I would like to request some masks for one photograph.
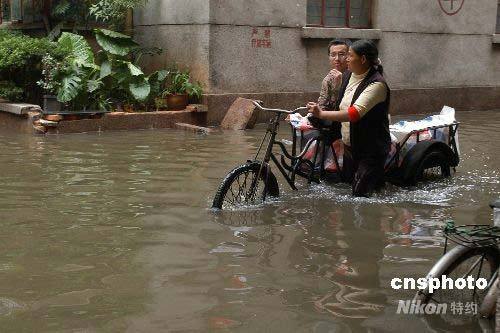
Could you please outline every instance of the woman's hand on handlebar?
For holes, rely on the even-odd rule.
[[[321,110],[318,104],[314,102],[308,102],[307,105],[308,111],[313,114],[313,116],[317,118],[321,118]]]

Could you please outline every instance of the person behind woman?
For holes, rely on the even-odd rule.
[[[324,78],[322,82],[318,104],[323,110],[334,110],[338,100],[339,91],[342,83],[342,76],[347,70],[347,56],[349,48],[352,43],[349,39],[333,39],[328,45],[328,50],[330,70]],[[330,126],[331,129],[330,134],[333,141],[341,138],[341,126],[339,122],[323,121],[320,124],[316,123],[317,126]]]
[[[318,103],[321,108],[325,110],[334,110],[338,98],[338,94],[342,81],[342,75],[347,69],[347,63],[346,59],[351,41],[347,39],[333,39],[328,45],[328,51],[330,70],[324,78],[322,82]]]
[[[383,69],[378,58],[378,49],[372,41],[366,40],[359,40],[352,44],[348,52],[347,62],[349,71],[343,75],[343,81],[339,92],[339,96],[335,110],[340,111],[326,111],[316,103],[310,101],[307,105],[310,111],[317,118],[345,123],[342,127],[342,139],[345,145],[343,172],[345,179],[352,183],[353,196],[369,196],[374,190],[384,185],[384,164],[390,149],[389,114],[390,90],[383,76]]]

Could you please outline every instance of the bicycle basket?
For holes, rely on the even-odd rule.
[[[449,240],[456,244],[469,247],[496,245],[500,242],[500,228],[489,225],[471,225],[455,226],[454,221],[449,221],[444,229],[444,235],[448,241]]]

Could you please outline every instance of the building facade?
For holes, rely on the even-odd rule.
[[[327,50],[328,43],[332,38],[371,39],[377,41],[386,78],[393,92],[391,113],[431,113],[439,111],[444,104],[463,110],[500,109],[500,37],[499,0],[493,0],[296,0],[255,1],[242,0],[149,0],[146,7],[134,13],[135,38],[143,44],[163,48],[164,54],[146,60],[151,70],[176,64],[190,69],[193,77],[202,83],[205,93],[205,102],[209,107],[209,122],[215,124],[221,120],[229,106],[237,96],[259,99],[274,107],[292,107],[317,98],[322,79],[329,69]]]

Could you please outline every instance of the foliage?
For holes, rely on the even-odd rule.
[[[78,26],[86,26],[91,22],[101,23],[109,26],[114,29],[122,29],[129,9],[139,8],[145,4],[147,0],[62,0],[55,0],[53,4],[51,16],[52,26],[58,26],[58,23],[73,23],[75,28],[74,31],[75,33]]]
[[[60,84],[57,79],[57,74],[60,70],[61,63],[56,61],[51,55],[47,54],[42,58],[42,76],[45,78],[38,81],[37,80],[37,84],[46,92],[50,94],[56,94],[56,93],[60,86]]]
[[[89,12],[96,20],[101,22],[110,24],[114,29],[118,28],[123,25],[126,17],[127,10],[137,8],[143,6],[146,2],[146,0],[102,0],[96,2],[90,6]]]
[[[170,74],[167,80],[166,87],[162,94],[162,95],[171,94],[188,94],[192,98],[200,99],[202,94],[202,89],[200,83],[192,83],[190,79],[190,73],[187,71],[173,70]]]
[[[63,32],[57,43],[61,49],[67,50],[67,55],[62,61],[58,62],[48,55],[43,58],[43,72],[44,78],[37,83],[48,92],[56,95],[58,101],[65,104],[67,109],[76,110],[89,108],[90,109],[102,109],[107,107],[107,100],[98,95],[98,89],[103,84],[99,81],[100,67],[95,64],[94,54],[90,46],[83,36],[67,32]]]
[[[57,0],[52,3],[52,10],[51,15],[52,20],[71,22],[78,24],[84,24],[88,23],[90,17],[89,12],[90,7],[94,1],[84,0],[85,1],[77,0]]]
[[[22,101],[23,95],[23,89],[15,85],[13,82],[9,81],[0,81],[0,98],[6,99],[6,100],[14,102],[18,102]]]
[[[42,75],[41,63],[44,54],[50,55],[55,59],[61,59],[66,56],[66,52],[55,43],[51,42],[45,38],[33,38],[16,31],[0,29],[0,76],[4,83],[4,87],[8,86],[9,94],[3,89],[2,97],[9,99],[23,100],[34,103],[40,103],[41,95],[41,90],[36,83]]]
[[[133,52],[140,49],[137,43],[133,41],[131,37],[112,31],[103,29],[96,29],[95,34],[97,42],[102,49],[95,56],[85,39],[81,36],[66,32],[58,40],[59,47],[65,49],[68,55],[64,60],[59,63],[55,62],[53,58],[49,56],[44,57],[44,79],[40,81],[39,85],[57,96],[58,100],[74,110],[89,108],[109,109],[114,104],[122,105],[127,104],[148,103],[158,95],[168,73],[164,71],[158,71],[146,77],[141,68],[131,60]]]
[[[139,48],[139,46],[131,37],[114,31],[103,29],[96,29],[95,32],[96,39],[98,43],[104,51],[112,55],[119,56],[126,56],[135,49]]]
[[[39,64],[44,54],[48,53],[56,55],[62,56],[64,52],[51,42],[44,38],[33,38],[16,32],[12,33],[8,33],[6,29],[0,36],[0,71],[16,72],[30,66],[35,66]]]
[[[137,102],[145,102],[151,94],[151,87],[149,79],[137,65],[131,59],[131,53],[139,48],[138,44],[133,41],[131,37],[112,31],[103,29],[96,29],[95,32],[97,41],[102,50],[98,55],[101,64],[100,79],[104,84],[106,92],[113,100],[127,104],[133,104]],[[155,80],[158,77],[154,76]]]

